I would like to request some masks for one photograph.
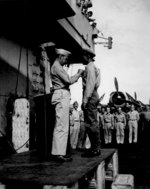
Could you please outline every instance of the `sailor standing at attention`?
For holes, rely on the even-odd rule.
[[[125,114],[126,113],[122,112],[122,108],[120,107],[118,107],[116,115],[114,117],[115,126],[116,130],[116,141],[119,145],[119,143],[123,144],[124,142],[124,137],[125,133],[124,131],[126,124],[126,119]]]
[[[100,133],[99,126],[97,118],[97,107],[99,102],[99,98],[98,89],[100,85],[100,69],[96,67],[94,61],[95,53],[94,53],[89,49],[84,49],[83,52],[83,57],[84,61],[85,69],[84,73],[82,77],[83,87],[83,95],[82,104],[81,106],[84,114],[85,128],[86,129],[85,131],[88,135],[91,145],[91,146],[90,150],[86,153],[82,154],[82,157],[91,157],[98,156],[102,153],[101,152]]]
[[[137,143],[138,126],[139,116],[139,114],[135,109],[134,105],[131,105],[131,110],[127,113],[127,117],[129,129],[129,143],[133,143],[131,142]]]
[[[114,129],[114,117],[112,113],[111,115],[110,108],[111,107],[107,107],[106,110],[106,114],[105,112],[103,119],[104,117],[104,136],[105,144],[113,142],[112,141],[112,129]]]
[[[74,124],[72,136],[70,139],[72,149],[76,149],[77,147],[78,139],[80,128],[80,115],[78,109],[79,104],[78,103],[76,100],[73,104],[73,112],[72,112],[74,119]]]
[[[52,102],[51,100],[52,105],[55,105],[55,111],[56,117],[52,143],[52,151],[51,153],[57,161],[70,161],[72,157],[67,157],[66,154],[67,143],[69,132],[69,115],[70,97],[70,93],[69,86],[74,83],[77,82],[83,71],[84,70],[79,69],[77,73],[74,76],[70,77],[66,71],[63,68],[64,65],[68,64],[68,58],[71,53],[69,51],[62,49],[56,49],[56,52],[57,56],[51,68],[51,77],[54,90],[54,92],[52,96]]]

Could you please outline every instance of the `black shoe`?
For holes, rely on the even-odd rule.
[[[99,150],[94,150],[87,152],[81,155],[83,157],[93,157],[101,155],[101,151]]]
[[[67,154],[62,157],[68,158],[71,158],[71,154]]]
[[[72,158],[70,157],[65,156],[61,155],[56,155],[54,158],[55,161],[62,162],[67,162],[72,161]]]
[[[87,149],[83,148],[77,148],[76,150],[80,152],[83,152]]]
[[[83,151],[83,153],[89,153],[93,150],[90,148],[84,148]]]

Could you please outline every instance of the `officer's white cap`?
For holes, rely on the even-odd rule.
[[[68,56],[71,55],[71,52],[68,51],[64,49],[56,49],[56,54]]]

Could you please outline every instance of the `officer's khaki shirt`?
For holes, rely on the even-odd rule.
[[[114,116],[110,113],[105,113],[103,119],[104,117],[104,123],[111,123],[113,127],[114,125]]]
[[[60,89],[64,88],[69,89],[69,85],[73,84],[73,83],[77,82],[78,78],[79,78],[79,74],[78,73],[71,77],[68,74],[63,68],[61,64],[57,61],[55,61],[51,68],[51,77],[54,90],[59,89]]]
[[[127,117],[129,121],[138,121],[139,119],[139,114],[135,109],[134,111],[130,111],[127,113]]]
[[[125,124],[126,126],[126,118],[124,114],[125,113],[119,113],[118,115],[118,112],[115,116],[115,123],[116,123],[120,122]]]
[[[92,95],[93,91],[99,87],[100,83],[100,71],[94,64],[94,62],[90,62],[85,68],[85,71],[83,79],[83,103],[85,103],[85,105],[88,101],[88,100]]]

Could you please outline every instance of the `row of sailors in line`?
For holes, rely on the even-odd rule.
[[[139,116],[139,112],[136,110],[135,109],[134,105],[131,105],[131,109],[127,113],[123,112],[121,107],[118,108],[116,112],[112,114],[109,107],[105,108],[102,108],[98,115],[98,118],[100,125],[104,130],[104,140],[106,144],[112,142],[112,130],[115,129],[116,129],[116,141],[118,144],[121,143],[123,144],[124,143],[125,135],[125,129],[128,125],[129,133],[129,143],[137,143],[138,129],[138,122],[140,118]]]
[[[138,137],[138,124],[140,117],[139,111],[135,110],[134,104],[133,106],[132,104],[130,109],[127,113],[123,112],[121,107],[119,107],[115,113],[111,113],[111,111],[110,107],[104,108],[103,106],[98,112],[98,116],[97,116],[100,128],[103,129],[103,134],[104,142],[105,144],[112,143],[112,135],[114,128],[116,131],[116,142],[119,144],[123,144],[125,139],[125,128],[129,127],[128,128],[129,134],[128,142],[131,143],[137,143]],[[71,147],[74,149],[78,148],[82,148],[86,145],[85,142],[88,141],[85,131],[84,120],[84,118],[82,110],[78,112],[78,107],[79,105],[77,101],[72,105],[74,106],[70,106],[70,139]]]
[[[100,126],[100,128],[103,128],[104,134],[104,141],[106,144],[112,142],[112,129],[116,128],[116,142],[118,143],[122,143],[123,145],[125,138],[125,128],[127,128],[128,134],[128,142],[131,143],[136,143],[140,140],[144,145],[146,145],[150,143],[150,139],[149,135],[150,131],[150,105],[146,105],[143,109],[135,110],[135,106],[131,105],[127,112],[123,112],[121,107],[118,108],[116,112],[112,113],[110,112],[110,108],[108,107],[105,109],[103,106],[100,110],[99,108],[98,118]]]

